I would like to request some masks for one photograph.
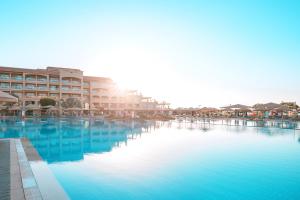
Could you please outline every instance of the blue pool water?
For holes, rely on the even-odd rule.
[[[265,199],[269,200],[300,199],[300,130],[287,129],[295,126],[280,123],[258,124],[250,122],[235,121],[226,125],[219,120],[213,124],[205,124],[198,122],[116,122],[70,119],[59,120],[49,119],[42,120],[28,120],[24,121],[6,120],[0,121],[0,138],[16,137],[27,137],[32,143],[71,199],[79,200],[86,199],[135,199],[196,199],[209,200],[213,199],[222,200]]]

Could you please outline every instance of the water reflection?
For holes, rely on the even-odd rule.
[[[128,140],[133,140],[145,133],[161,127],[194,130],[200,130],[202,132],[207,132],[214,129],[220,125],[224,126],[226,130],[239,134],[245,132],[248,127],[255,127],[257,133],[270,136],[279,135],[290,133],[289,129],[295,129],[295,136],[297,141],[300,142],[300,130],[296,131],[298,124],[293,122],[279,121],[257,121],[235,120],[182,120],[165,122],[145,121],[116,121],[65,119],[58,120],[54,119],[31,119],[24,121],[17,119],[2,119],[0,122],[0,138],[28,138],[44,160],[51,162],[75,161],[82,160],[85,154],[96,153],[102,153],[109,152],[123,144],[127,144]]]
[[[21,138],[23,137],[28,138],[44,160],[50,162],[75,161],[83,159],[84,154],[93,153],[100,153],[109,152],[114,148],[119,146],[123,143],[126,144],[128,140],[134,139],[140,136],[144,132],[148,132],[152,129],[157,128],[161,125],[153,121],[143,122],[123,122],[121,121],[115,122],[87,120],[62,120],[60,121],[52,119],[47,120],[29,120],[16,122],[9,120],[1,121],[1,131],[0,138]]]

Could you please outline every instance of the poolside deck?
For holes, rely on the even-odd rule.
[[[35,200],[68,199],[67,195],[59,185],[51,173],[47,166],[41,159],[39,155],[31,145],[29,141],[25,139],[0,139],[0,200]],[[37,163],[31,163],[31,161],[41,161]],[[42,172],[40,172],[39,168],[42,168]]]
[[[0,178],[1,176],[0,183],[0,198],[1,200],[5,200],[10,199],[10,141],[8,140],[0,140]]]

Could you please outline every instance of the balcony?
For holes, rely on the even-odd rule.
[[[36,81],[36,79],[31,77],[26,77],[25,80],[28,81]]]
[[[72,91],[81,91],[81,89],[79,88],[72,88]]]
[[[48,90],[48,87],[37,87],[38,90]]]
[[[62,87],[61,89],[65,91],[69,91],[70,89],[71,88]]]
[[[22,90],[23,88],[23,86],[21,85],[12,85],[11,88],[15,90]]]
[[[91,84],[92,88],[98,88],[105,89],[109,89],[114,87],[114,85],[110,83],[101,83],[95,82],[97,83],[93,83]]]
[[[62,83],[65,84],[70,84],[72,82],[68,80],[62,80]]]
[[[53,91],[58,91],[58,88],[54,87],[50,87],[50,90]]]
[[[10,78],[10,76],[8,75],[2,75],[4,74],[0,75],[0,79],[3,80],[9,80]]]
[[[77,85],[81,85],[81,82],[77,81],[71,81],[72,84]]]
[[[50,97],[55,98],[60,96],[57,94],[50,94]]]
[[[36,97],[35,94],[26,94],[25,97],[29,98],[34,97]]]
[[[25,89],[30,90],[35,90],[37,88],[34,86],[25,86]]]
[[[59,83],[59,80],[57,79],[50,79],[50,82],[53,83]]]
[[[40,82],[47,82],[47,79],[42,78],[38,78],[37,81]]]
[[[23,76],[13,76],[12,75],[11,80],[18,81],[23,81]]]
[[[0,85],[0,88],[3,89],[9,89],[11,87],[8,85]]]
[[[94,94],[99,94],[101,92],[94,90],[93,89],[91,93]]]

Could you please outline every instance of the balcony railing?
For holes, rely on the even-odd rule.
[[[0,75],[0,79],[2,80],[6,80],[10,79],[9,75]]]
[[[70,83],[80,85],[82,83],[78,81],[73,81]]]
[[[11,88],[13,89],[20,90],[24,89],[23,88],[23,86],[13,86],[13,84]]]
[[[24,79],[27,81],[36,81],[36,79],[34,78],[28,77]]]
[[[55,87],[50,87],[50,90],[53,91],[57,91],[59,89]]]
[[[62,83],[65,84],[70,84],[71,82],[67,80],[62,80]]]
[[[37,79],[38,82],[47,82],[47,79]]]
[[[35,97],[35,94],[27,94],[24,96],[29,97]]]
[[[50,82],[53,83],[58,83],[60,81],[57,79],[50,79]]]
[[[11,87],[8,85],[0,85],[0,88],[3,89],[9,89]]]
[[[48,90],[48,87],[37,87],[38,90]]]
[[[23,81],[23,77],[21,76],[15,76],[10,78],[13,80],[19,81]]]
[[[35,90],[36,89],[35,86],[25,86],[25,89],[30,90]]]

